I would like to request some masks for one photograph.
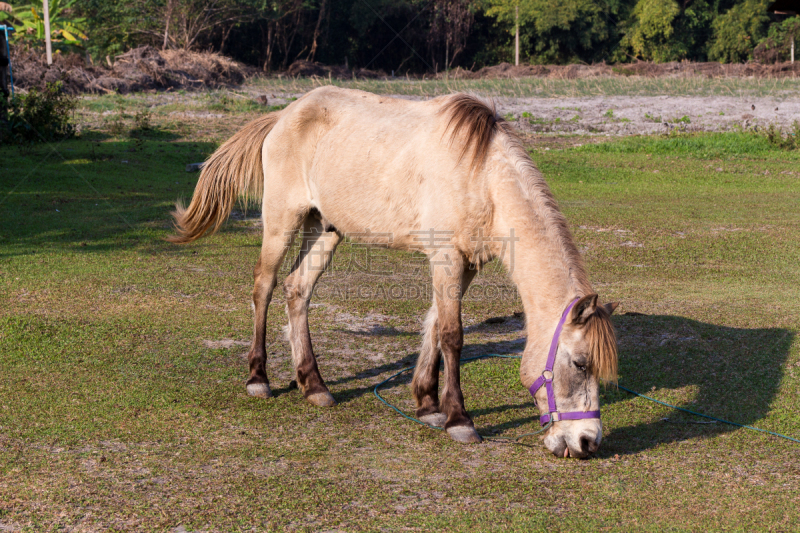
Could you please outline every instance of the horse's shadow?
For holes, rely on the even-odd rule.
[[[620,386],[651,396],[673,396],[673,405],[741,424],[756,426],[767,415],[776,396],[795,335],[791,330],[780,328],[740,328],[715,325],[677,316],[625,314],[614,318],[619,340]],[[600,455],[635,453],[661,444],[699,437],[708,437],[736,430],[734,426],[683,413],[671,409],[665,416],[653,417],[646,423],[617,423],[613,420],[605,420],[610,429],[604,440]],[[610,386],[601,396],[601,404],[607,406],[630,399],[631,395]]]
[[[676,316],[626,314],[613,317],[619,340],[619,369],[620,385],[639,392],[667,399],[678,406],[742,424],[758,426],[759,420],[766,416],[776,395],[795,334],[784,328],[740,328],[716,325]],[[708,437],[735,430],[735,426],[717,423],[673,410],[659,416],[624,413],[618,421],[610,414],[620,410],[607,409],[619,402],[630,400],[631,395],[610,385],[601,391],[601,408],[605,408],[604,424],[608,430],[598,456],[636,453],[663,444],[698,437]],[[518,411],[519,416],[495,426],[482,426],[482,432],[499,433],[534,420],[531,403],[526,405],[509,404],[472,411],[473,417],[500,411]],[[485,353],[520,353],[522,345],[518,342],[495,342],[471,344],[466,337],[464,357]],[[335,380],[329,384],[336,385],[375,376],[382,372],[397,371],[414,363],[415,353],[399,361]],[[337,400],[344,402],[372,391],[372,385],[337,391]],[[647,422],[626,423],[625,418],[648,418]]]

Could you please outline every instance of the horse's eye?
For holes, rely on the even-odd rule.
[[[586,370],[586,365],[584,364],[578,364],[576,363],[575,365],[577,369],[581,371],[581,372],[585,372]]]

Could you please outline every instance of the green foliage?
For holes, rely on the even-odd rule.
[[[49,0],[49,11],[51,38],[52,42],[65,44],[71,46],[82,46],[88,38],[84,31],[86,21],[81,18],[75,18],[71,15],[77,0]],[[31,0],[30,4],[16,8],[13,17],[19,26],[15,34],[15,40],[36,41],[43,41],[45,36],[43,0]]]
[[[766,30],[769,19],[766,9],[768,4],[766,0],[747,0],[734,6],[730,10],[716,18],[712,24],[713,36],[709,52],[709,59],[724,62],[740,62],[752,59],[755,44],[766,35]]]
[[[783,133],[782,129],[774,124],[770,124],[765,130],[760,130],[756,133],[763,136],[773,145],[782,149],[793,150],[800,148],[800,122],[794,120],[792,131],[785,134]]]
[[[680,8],[675,0],[640,0],[634,9],[632,15],[633,24],[622,40],[622,45],[631,48],[636,56],[640,56],[645,59],[664,60],[665,56],[664,52],[670,40],[674,33],[673,24],[674,19],[680,14]]]
[[[795,16],[771,25],[769,29],[767,37],[761,40],[753,52],[755,59],[763,63],[772,63],[780,61],[786,61],[790,59],[791,42],[799,40],[800,36],[800,16]]]
[[[647,136],[634,136],[626,137],[614,142],[582,145],[577,151],[592,153],[633,154],[661,154],[680,155],[684,157],[704,160],[713,159],[750,159],[756,156],[763,157],[776,151],[777,147],[764,135],[755,135],[749,132],[699,133],[683,133],[678,134]]]
[[[0,122],[0,144],[26,144],[51,141],[71,137],[75,132],[75,128],[72,122],[72,116],[78,100],[62,91],[61,82],[46,83],[45,89],[41,91],[34,88],[24,95],[16,95],[5,102],[0,103],[6,111]]]
[[[769,26],[765,0],[503,0],[428,0],[273,0],[130,0],[124,3],[101,0],[59,0],[73,6],[67,11],[74,21],[85,19],[92,38],[84,46],[94,57],[119,54],[132,47],[146,44],[158,47],[215,50],[268,71],[287,68],[296,59],[403,74],[442,70],[446,60],[449,67],[476,68],[514,59],[514,25],[519,22],[521,60],[526,63],[558,63],[645,60],[662,62],[686,59],[736,61],[752,58],[756,44],[764,40]],[[772,61],[786,58],[786,22],[770,27],[770,40],[763,45]],[[638,75],[638,71],[617,66],[615,72],[622,75]],[[387,25],[401,32],[400,40]]]
[[[624,36],[621,41],[617,59],[624,60],[624,54],[629,52],[636,57],[657,62],[672,61],[702,55],[702,47],[704,43],[704,30],[708,27],[713,11],[709,5],[703,0],[681,5],[674,0],[639,0],[624,25]]]
[[[505,26],[510,35],[513,35],[517,9],[519,7],[519,20],[522,45],[521,54],[538,63],[568,62],[583,57],[591,58],[604,48],[615,34],[615,27],[609,22],[612,16],[617,14],[616,2],[601,3],[588,0],[487,0],[485,14],[494,18]]]

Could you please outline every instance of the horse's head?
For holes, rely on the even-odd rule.
[[[537,369],[534,376],[544,375],[538,383],[542,385],[533,393],[540,412],[545,416],[552,411],[551,405],[554,398],[557,414],[551,416],[553,422],[544,439],[545,446],[557,456],[583,458],[595,452],[599,447],[602,436],[602,426],[599,416],[599,381],[616,382],[617,366],[617,348],[614,329],[609,317],[618,304],[597,305],[597,294],[590,294],[579,299],[564,316],[563,327],[558,338],[552,341],[558,345],[552,365],[552,372],[545,371],[546,360],[540,357],[534,364]],[[549,399],[545,380],[552,380],[553,399]],[[593,411],[597,412],[595,416],[588,413]]]

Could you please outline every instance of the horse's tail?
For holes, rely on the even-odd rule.
[[[247,198],[260,198],[263,190],[264,177],[262,159],[262,146],[267,136],[280,117],[281,112],[273,112],[250,122],[216,150],[203,166],[193,197],[188,207],[184,207],[180,200],[176,205],[176,209],[172,214],[177,234],[167,237],[167,241],[180,244],[192,242],[208,232],[215,233],[227,219],[237,198],[242,194]]]

